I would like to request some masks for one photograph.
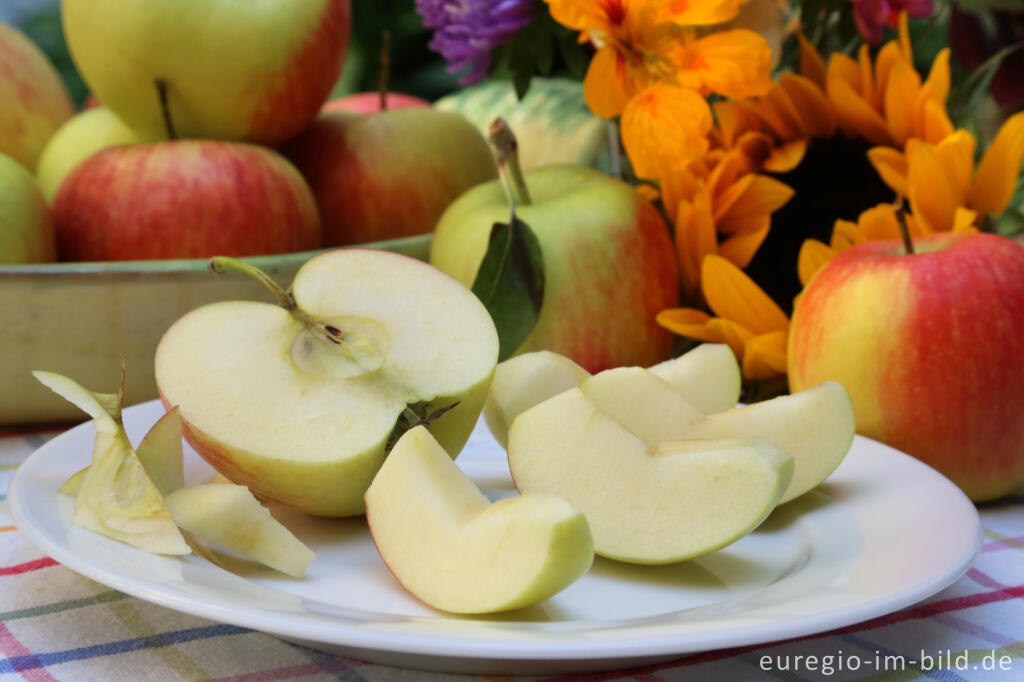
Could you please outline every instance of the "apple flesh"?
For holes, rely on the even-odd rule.
[[[46,202],[32,175],[19,163],[4,154],[0,154],[0,264],[52,262],[56,257],[54,228]]]
[[[735,355],[727,344],[701,344],[680,356],[648,368],[652,373],[665,381],[687,401],[705,415],[712,414],[735,407],[739,400],[742,386],[741,371]]]
[[[11,157],[30,172],[35,172],[38,158],[47,142],[54,133],[74,112],[72,101],[58,73],[41,50],[17,29],[0,22],[0,126],[0,153]]]
[[[364,114],[369,114],[381,111],[379,92],[360,92],[332,99],[325,103],[322,108],[321,112],[336,111],[345,111]],[[431,107],[430,102],[414,96],[396,92],[386,92],[386,109],[414,108]]]
[[[319,248],[321,239],[320,224],[314,199],[298,171],[276,152],[249,144],[191,140],[108,148],[86,159],[63,181],[52,207],[60,259],[75,261],[130,260],[209,257],[218,254],[237,256],[281,253]]]
[[[52,204],[61,184],[68,174],[83,161],[102,149],[119,145],[135,144],[145,141],[112,112],[104,107],[96,107],[75,115],[60,127],[45,146],[39,159],[36,175],[41,189],[48,202]]]
[[[166,82],[170,117],[179,136],[251,141],[273,147],[296,135],[313,120],[339,77],[348,43],[351,20],[350,0],[313,0],[297,3],[287,0],[266,0],[258,3],[215,0],[184,4],[177,0],[67,0],[62,3],[62,24],[74,62],[91,90],[108,107],[147,139],[167,134],[154,83],[159,79]]]
[[[427,233],[433,230],[444,209],[462,193],[477,184],[496,177],[496,169],[490,149],[480,133],[461,116],[425,108],[403,108],[362,115],[337,111],[321,115],[309,128],[283,148],[283,152],[303,174],[315,195],[324,224],[324,244],[328,246],[356,244]]]
[[[395,446],[366,493],[367,522],[380,555],[402,586],[431,607],[455,613],[487,613],[524,607],[549,598],[577,580],[591,567],[594,554],[592,537],[585,517],[560,497],[541,493],[529,493],[491,503],[422,426],[406,432]]]
[[[509,432],[509,465],[517,487],[524,493],[543,492],[559,495],[587,515],[598,555],[633,563],[652,564],[676,562],[715,551],[746,535],[763,521],[779,501],[793,474],[793,459],[762,439],[684,440],[677,437],[681,427],[701,416],[664,381],[639,367],[604,372],[524,412],[515,419]]]
[[[532,228],[540,243],[544,261],[545,289],[540,318],[516,353],[549,350],[567,356],[589,372],[625,365],[648,366],[667,359],[671,349],[672,335],[656,323],[655,314],[678,303],[677,267],[669,232],[656,210],[629,185],[587,167],[550,165],[524,174],[533,203],[516,207],[517,216]],[[508,221],[508,203],[501,182],[485,182],[462,195],[446,210],[437,225],[430,253],[431,263],[471,287],[487,248],[493,223]]]
[[[416,420],[409,415],[436,416],[428,427],[453,458],[462,449],[479,415],[496,363],[499,342],[492,320],[478,299],[456,281],[424,263],[388,252],[346,248],[321,254],[300,267],[289,295],[297,309],[290,311],[271,304],[235,301],[210,304],[186,314],[165,333],[156,351],[155,379],[165,406],[179,405],[186,437],[196,451],[232,481],[248,486],[255,494],[317,515],[342,516],[363,513],[363,495],[384,459],[389,441]]]
[[[973,501],[993,500],[1024,486],[1024,375],[1024,247],[1010,239],[988,234],[942,234],[914,240],[915,255],[906,255],[900,242],[871,242],[845,250],[818,273],[808,285],[794,313],[789,343],[789,380],[792,391],[824,381],[839,381],[848,389],[856,411],[859,432],[917,457],[956,482]]]

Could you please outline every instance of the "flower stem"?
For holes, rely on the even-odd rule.
[[[906,217],[907,212],[901,198],[898,206],[896,208],[895,213],[906,254],[907,255],[914,255],[915,252],[913,246]]]
[[[169,140],[177,140],[178,136],[176,132],[170,112],[168,96],[168,85],[165,79],[154,79],[154,84],[157,90],[160,107],[167,135]]]
[[[518,154],[518,145],[514,133],[503,118],[498,117],[491,124],[489,134],[491,144],[495,151],[499,173],[503,181],[510,203],[514,206],[530,205],[532,201],[520,166]]]
[[[297,305],[293,296],[282,288],[268,275],[258,268],[236,258],[219,256],[209,259],[208,268],[212,273],[220,275],[229,272],[242,273],[255,279],[262,283],[277,299],[279,305],[289,311],[296,311]]]
[[[379,76],[378,87],[380,111],[385,111],[387,107],[388,84],[390,72],[390,54],[391,34],[387,29],[381,31],[381,44],[379,60]]]

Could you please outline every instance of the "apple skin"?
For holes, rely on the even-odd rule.
[[[401,108],[365,115],[336,111],[323,114],[307,129],[283,148],[283,152],[303,174],[317,199],[323,222],[325,246],[341,246],[408,236],[430,232],[449,203],[474,185],[495,178],[497,173],[492,154],[481,134],[464,117],[428,108]]]
[[[545,290],[541,314],[534,329],[515,354],[546,349],[567,356],[591,373],[625,365],[650,366],[669,358],[673,336],[654,322],[657,312],[678,305],[678,270],[668,229],[655,208],[628,185],[598,171],[575,165],[551,165],[524,173],[534,204],[517,207],[517,216],[532,228],[542,246],[545,274]],[[467,286],[471,286],[487,246],[492,224],[508,221],[508,203],[499,180],[472,188],[448,208],[437,224],[429,261]]]
[[[320,225],[313,197],[298,172],[283,157],[269,149],[241,143],[189,140],[108,148],[88,158],[63,181],[52,206],[60,260],[90,261],[212,257],[216,255],[260,255],[314,249],[320,245]]]
[[[13,158],[0,153],[0,264],[34,263],[54,261],[56,255],[53,227],[48,206],[32,175]]]
[[[1024,303],[1024,246],[997,235],[944,233],[914,240],[915,255],[905,255],[900,242],[870,242],[846,249],[817,274],[805,290],[795,311],[789,338],[789,383],[793,392],[831,379],[847,387],[855,408],[859,432],[915,456],[949,477],[975,502],[998,498],[1024,485]]]
[[[335,111],[346,111],[365,114],[380,112],[380,92],[360,92],[333,99],[324,104],[321,110],[322,112]],[[387,109],[414,108],[430,107],[431,103],[415,96],[394,92],[386,92],[386,99]]]
[[[0,152],[14,159],[31,171],[35,170],[38,157],[49,138],[74,112],[72,101],[56,70],[39,48],[19,30],[0,22],[0,118]]]
[[[340,74],[349,39],[351,15],[350,0],[330,0],[239,2],[232,0],[68,0],[62,3],[62,21],[69,48],[79,70],[96,97],[147,138],[165,132],[154,82],[158,78],[167,81],[170,113],[179,136],[251,141],[276,147],[306,127],[316,116]]]
[[[145,141],[107,108],[98,106],[73,116],[53,135],[40,155],[36,173],[40,188],[48,202],[52,204],[61,184],[68,174],[83,161],[102,149],[118,145],[139,143]]]

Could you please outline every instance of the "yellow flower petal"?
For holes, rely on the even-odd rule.
[[[865,240],[864,239],[858,224],[847,220],[837,219],[834,224],[830,242],[830,248],[837,252],[841,251]]]
[[[698,26],[716,24],[729,21],[737,16],[745,0],[667,0],[663,5],[664,16],[674,23],[683,26]]]
[[[710,343],[726,343],[738,357],[742,357],[746,340],[754,335],[733,321],[710,317],[704,311],[688,308],[662,310],[656,317],[657,324],[677,334]]]
[[[875,110],[881,110],[881,98],[880,93],[876,91],[874,80],[874,71],[869,46],[866,44],[861,44],[858,54],[858,64],[860,72],[860,93],[862,97]]]
[[[770,216],[764,216],[759,218],[748,221],[748,227],[745,231],[736,233],[718,245],[718,253],[738,267],[743,268],[748,265],[768,234],[770,227]]]
[[[913,66],[900,61],[893,64],[884,93],[884,111],[890,135],[895,146],[902,148],[906,142],[914,133],[915,116],[914,103],[914,96],[920,86],[920,78]]]
[[[888,85],[891,72],[897,63],[907,64],[899,48],[898,44],[893,40],[883,46],[876,57],[875,61],[876,87],[883,98]]]
[[[859,241],[889,240],[902,238],[895,210],[892,204],[880,204],[862,212],[858,219]]]
[[[802,285],[806,286],[813,276],[836,255],[837,251],[829,246],[815,239],[806,239],[802,245],[798,257],[798,276]]]
[[[715,221],[718,233],[729,234],[749,230],[752,222],[763,217],[767,217],[787,203],[794,196],[794,190],[780,181],[764,175],[748,175],[749,182],[733,186],[741,188],[738,195],[727,203],[723,200],[721,208],[716,201]]]
[[[769,156],[765,161],[763,165],[764,170],[777,173],[784,173],[796,168],[803,159],[806,152],[808,143],[807,139],[797,139],[774,148]]]
[[[813,82],[820,88],[824,89],[826,81],[826,72],[825,63],[815,47],[802,34],[798,34],[800,48],[800,57],[799,70],[800,74]]]
[[[950,64],[950,48],[943,48],[933,61],[928,77],[924,83],[923,88],[931,99],[940,104],[945,104],[950,90],[951,81]]]
[[[970,193],[974,170],[975,137],[965,129],[960,129],[940,142],[935,148],[935,152],[941,167],[955,193],[955,199],[958,204],[966,203]]]
[[[913,138],[907,145],[909,198],[915,216],[928,232],[944,231],[952,228],[955,211],[960,202],[957,196],[957,188],[953,186],[940,164],[940,158],[933,145]]]
[[[900,12],[898,31],[898,38],[900,49],[905,61],[909,63],[913,63],[913,53],[909,35],[908,16],[907,11]]]
[[[1009,118],[1002,126],[978,166],[972,191],[970,206],[983,217],[990,211],[997,216],[1002,214],[1013,195],[1018,179],[1024,154],[1024,111]]]
[[[827,139],[834,136],[837,124],[836,119],[825,93],[812,81],[804,77],[790,73],[783,73],[779,79],[779,83],[789,97],[801,120],[803,130],[813,137]]]
[[[671,223],[675,223],[677,216],[678,203],[683,200],[691,201],[697,188],[698,179],[688,168],[677,168],[662,178],[660,183],[663,205]]]
[[[714,255],[708,255],[704,260],[702,267],[702,290],[711,309],[717,316],[734,321],[755,334],[762,334],[788,328],[788,318],[773,300],[766,294],[744,273],[727,259]]]
[[[907,178],[907,161],[905,155],[896,149],[884,146],[871,148],[867,154],[869,160],[883,181],[897,194],[908,195]]]
[[[742,372],[744,377],[750,379],[769,379],[785,374],[787,370],[787,351],[788,331],[777,331],[768,334],[760,335],[751,338],[746,342],[742,362]]]
[[[758,34],[746,29],[734,29],[716,32],[700,39],[689,45],[689,68],[698,73],[702,84],[712,92],[728,97],[738,99],[761,95],[767,92],[771,84],[771,50],[766,40]]]
[[[759,118],[748,109],[736,102],[727,100],[719,100],[712,105],[721,135],[723,147],[733,147],[741,135],[749,131],[759,131],[761,127]]]
[[[767,93],[755,106],[757,112],[776,136],[784,141],[806,137],[806,132],[804,128],[802,118],[790,99],[788,94],[779,83],[774,83]]]
[[[659,178],[669,174],[675,168],[705,152],[708,147],[707,134],[712,124],[711,113],[706,100],[694,91],[667,84],[657,84],[644,90],[627,103],[621,119],[621,131],[623,144],[639,178]]]
[[[630,83],[630,78],[626,62],[615,48],[606,46],[598,50],[590,62],[584,81],[584,95],[588,106],[595,115],[606,119],[621,114],[634,90]]]
[[[955,214],[954,221],[953,232],[976,232],[979,230],[975,226],[975,222],[977,218],[976,212],[963,207],[958,207]]]
[[[917,123],[917,137],[927,142],[935,144],[946,138],[954,132],[954,128],[944,105],[932,100],[926,100],[921,114],[922,122]]]
[[[836,77],[831,77],[832,71],[830,71],[830,77],[827,83],[827,90],[829,98],[833,103],[843,128],[851,135],[861,137],[876,145],[885,145],[890,144],[891,140],[886,124],[881,116],[844,78]]]
[[[692,202],[680,201],[677,208],[677,218],[675,224],[675,241],[680,267],[680,277],[686,297],[693,298],[700,292],[701,274],[701,266],[705,256],[717,252],[717,240],[714,222],[712,218],[710,199],[706,185],[702,182],[698,184]]]

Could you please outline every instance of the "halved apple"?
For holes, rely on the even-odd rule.
[[[499,341],[491,318],[476,296],[452,278],[425,263],[390,252],[346,248],[319,255],[301,266],[290,291],[282,291],[260,272],[256,275],[273,288],[280,305],[240,301],[216,303],[199,308],[179,319],[160,340],[155,359],[156,381],[163,403],[180,407],[185,436],[195,450],[228,478],[261,496],[315,514],[329,516],[355,515],[363,512],[363,495],[385,457],[386,450],[406,428],[425,422],[451,457],[455,457],[468,438],[483,405],[497,359]],[[250,266],[227,259],[213,259],[213,269],[255,270]]]
[[[767,517],[789,484],[793,471],[793,459],[763,439],[703,441],[679,439],[678,433],[702,416],[661,379],[638,367],[609,370],[524,412],[515,419],[509,432],[509,465],[516,484],[522,493],[545,492],[562,496],[585,514],[592,529],[597,554],[634,563],[656,564],[679,561],[715,551],[746,535]]]
[[[551,494],[529,493],[491,503],[449,457],[424,427],[416,427],[402,435],[365,494],[367,521],[379,554],[400,583],[415,596],[434,608],[457,613],[489,613],[527,606],[556,594],[583,575],[593,562],[593,544],[586,518],[566,501]]]

